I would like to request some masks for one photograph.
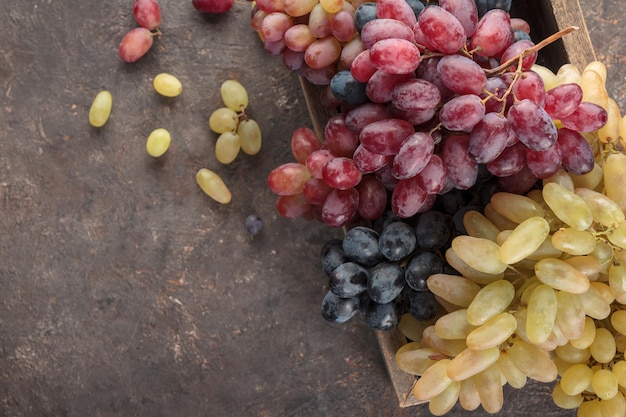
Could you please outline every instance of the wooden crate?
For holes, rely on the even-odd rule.
[[[513,0],[511,16],[525,19],[531,24],[531,35],[534,41],[538,42],[562,29],[575,25],[579,30],[570,34],[546,47],[540,52],[537,63],[555,71],[562,65],[566,63],[572,63],[581,70],[590,62],[596,59],[582,11],[578,0]],[[395,363],[394,356],[399,347],[407,343],[407,338],[398,330],[375,332],[381,353],[397,397],[400,407],[408,407],[424,403],[413,396],[412,390],[416,381],[415,377],[400,370]],[[323,139],[323,133],[326,122],[338,110],[322,107],[319,98],[323,88],[312,85],[305,80],[301,79],[303,93],[308,106],[313,127],[319,137]]]

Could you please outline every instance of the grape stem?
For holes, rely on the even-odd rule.
[[[510,59],[499,66],[492,69],[486,69],[485,72],[488,76],[504,71],[512,65],[533,53],[537,52],[546,46],[563,37],[572,32],[579,30],[580,28],[576,26],[570,26],[562,30],[561,30],[546,38],[532,47],[524,50],[521,54]]]

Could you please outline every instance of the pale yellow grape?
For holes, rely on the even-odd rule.
[[[163,96],[170,97],[176,97],[180,95],[183,89],[182,84],[176,77],[171,74],[167,73],[159,73],[153,80],[153,86],[156,92]]]
[[[626,211],[626,155],[621,153],[613,153],[606,157],[603,167],[604,175],[605,195],[613,201],[624,211]]]
[[[527,336],[532,343],[542,343],[546,341],[550,335],[556,318],[557,308],[557,299],[555,290],[547,285],[543,284],[536,287],[530,297],[527,308],[526,327],[526,332]]]
[[[459,381],[466,379],[477,374],[496,362],[500,354],[500,350],[499,347],[493,347],[481,350],[478,350],[467,348],[453,358],[447,368],[447,374],[452,380]]]
[[[617,378],[610,370],[606,369],[598,369],[594,374],[591,383],[593,390],[598,397],[602,400],[608,400],[615,397],[618,391],[618,387]]]
[[[423,331],[427,326],[432,325],[432,321],[427,321],[417,320],[413,315],[409,313],[404,313],[401,317],[399,322],[397,326],[398,330],[409,340],[417,341],[421,341],[422,337]]]
[[[518,224],[531,217],[544,217],[545,212],[539,203],[526,196],[505,192],[497,192],[491,198],[490,203],[496,212],[514,222]]]
[[[486,218],[494,224],[498,229],[503,230],[511,230],[515,228],[519,224],[509,219],[498,212],[495,209],[491,203],[488,203],[485,207],[483,211]]]
[[[527,380],[526,374],[521,371],[511,360],[507,352],[501,352],[497,362],[501,372],[505,378],[508,383],[514,388],[519,389],[523,388],[526,384]]]
[[[578,408],[576,416],[579,417],[602,417],[601,410],[601,405],[599,399],[592,399],[594,400],[583,401]]]
[[[538,64],[534,64],[531,68],[531,70],[537,73],[541,78],[543,82],[545,90],[547,91],[555,87],[560,84],[560,83],[556,75],[553,71],[546,67]]]
[[[608,72],[605,64],[601,61],[596,60],[589,63],[584,67],[583,72],[586,70],[592,70],[599,74],[603,83],[606,83],[607,79]]]
[[[441,339],[436,333],[434,329],[434,324],[424,329],[422,337],[422,343],[424,347],[430,347],[446,356],[454,357],[467,348],[465,340],[455,339]]]
[[[551,241],[551,236],[547,236],[542,243],[536,251],[529,255],[528,255],[527,259],[534,260],[539,260],[547,258],[558,258],[562,255],[562,251],[559,250],[554,247]]]
[[[162,156],[169,148],[171,141],[171,135],[166,129],[162,128],[157,128],[151,132],[151,133],[148,137],[146,144],[146,149],[149,155],[156,158]]]
[[[614,311],[610,318],[610,322],[614,329],[623,335],[626,335],[626,310],[618,310]]]
[[[460,382],[454,380],[446,389],[439,394],[432,398],[429,402],[428,407],[431,414],[435,416],[442,416],[449,412],[454,406],[456,404],[459,397],[460,387]]]
[[[607,233],[607,238],[611,244],[623,249],[626,249],[626,224],[622,224],[622,225],[618,227]]]
[[[542,193],[546,203],[560,220],[577,230],[585,230],[590,227],[593,221],[593,217],[590,209],[586,204],[584,200],[573,192],[556,183],[546,183],[543,188]]]
[[[589,348],[592,356],[598,363],[608,363],[614,359],[616,351],[616,345],[614,337],[608,329],[602,327],[596,329],[596,334],[594,340]]]
[[[579,175],[574,174],[570,173],[569,175],[573,182],[574,188],[584,188],[594,190],[602,183],[603,179],[603,170],[601,166],[597,163],[595,163],[593,169],[589,172],[585,174]]]
[[[400,355],[406,352],[419,349],[422,347],[420,343],[415,341],[411,341],[399,347],[395,355],[396,358]]]
[[[442,298],[455,305],[465,308],[469,306],[476,295],[481,289],[479,285],[464,277],[454,275],[442,274],[432,274],[427,280],[427,285],[430,291]]]
[[[583,401],[583,398],[581,394],[571,395],[564,393],[559,382],[554,387],[552,393],[552,398],[555,404],[559,407],[563,409],[575,409],[579,407]]]
[[[445,253],[445,257],[448,264],[465,277],[478,284],[485,285],[500,279],[504,278],[504,271],[497,274],[491,274],[478,271],[470,266],[461,259],[457,255],[452,248],[448,248]]]
[[[504,272],[508,265],[500,261],[499,254],[499,246],[491,240],[462,235],[456,237],[452,240],[451,247],[458,256],[460,258],[471,267],[481,272],[493,274]]]
[[[536,347],[528,343],[518,340],[508,349],[509,356],[515,365],[530,378],[540,382],[552,382],[557,378],[558,374],[557,368],[547,352]]]
[[[236,80],[226,80],[221,84],[220,91],[221,97],[226,107],[236,112],[240,112],[247,108],[249,99],[248,94],[244,86]]]
[[[478,374],[474,377],[483,409],[490,414],[494,414],[500,411],[503,405],[503,393],[501,380],[502,376],[498,365],[494,363],[494,364]]]
[[[581,256],[573,256],[565,260],[565,262],[573,266],[584,274],[591,281],[595,281],[599,279],[602,267],[600,260],[594,255],[585,255]]]
[[[594,373],[590,367],[583,363],[572,364],[562,375],[560,382],[561,388],[565,394],[572,396],[579,394],[586,390],[591,383]]]
[[[219,134],[227,132],[235,132],[237,128],[239,121],[239,117],[236,112],[231,109],[226,107],[221,107],[212,112],[209,119],[209,125],[210,129]]]
[[[600,293],[607,304],[611,304],[615,301],[615,297],[612,291],[607,283],[598,281],[594,281],[596,282],[591,282],[591,286],[592,286],[597,289],[599,293]]]
[[[451,312],[440,317],[435,324],[435,331],[437,335],[443,339],[465,339],[477,326],[470,325],[467,321],[467,309],[460,309],[453,312]]]
[[[593,221],[598,223],[606,227],[616,227],[623,224],[626,219],[624,213],[619,206],[605,195],[599,192],[590,189],[582,188],[576,188],[575,193],[582,198],[590,209],[593,217]]]
[[[463,215],[463,224],[469,236],[488,239],[495,242],[496,237],[501,230],[496,226],[480,212],[473,210],[471,210]]]
[[[468,411],[472,411],[476,409],[480,406],[480,397],[473,377],[467,379],[460,382],[459,403],[463,409]]]
[[[594,103],[606,110],[608,109],[608,93],[602,77],[599,73],[591,69],[585,69],[581,74],[580,84],[583,91],[583,101]]]
[[[586,364],[590,367],[589,361],[591,360],[591,353],[590,348],[579,349],[574,347],[569,342],[565,344],[558,346],[554,349],[554,355],[562,361],[566,363],[571,367],[575,364]]]
[[[534,277],[530,280],[527,280],[525,284],[521,288],[520,286],[520,291],[515,292],[520,294],[519,297],[521,304],[527,306],[531,295],[534,290],[537,286],[542,285],[541,281],[540,281]]]
[[[506,264],[514,264],[526,258],[540,248],[542,244],[549,234],[550,227],[547,221],[542,217],[530,217],[522,222],[515,228],[504,242],[500,245],[499,252],[500,261]]]
[[[600,403],[602,417],[624,417],[626,414],[626,400],[623,395],[619,390],[614,397],[610,399],[602,401]]]
[[[525,342],[533,344],[533,346],[545,351],[552,351],[559,346],[559,340],[557,335],[554,331],[550,333],[549,337],[545,341],[541,343],[535,343],[531,342],[526,333],[526,324],[527,308],[521,308],[513,313],[517,321],[516,336],[521,340]]]
[[[556,76],[560,84],[573,83],[580,85],[580,78],[581,76],[580,71],[575,65],[567,63],[561,66],[557,71]]]
[[[89,121],[92,126],[97,127],[102,127],[108,120],[110,116],[112,108],[112,96],[110,92],[106,90],[98,92],[91,105],[89,112]]]
[[[344,0],[320,0],[320,4],[325,11],[332,14],[339,12],[342,9]]]
[[[573,347],[577,349],[587,349],[592,343],[595,337],[596,330],[596,326],[594,320],[590,317],[585,317],[585,321],[584,328],[582,334],[578,338],[570,340],[569,344]]]
[[[601,265],[600,274],[608,274],[608,270],[611,264],[613,263],[614,251],[613,247],[603,239],[598,239],[595,246],[594,250],[591,254],[599,259]]]
[[[219,175],[209,169],[203,168],[196,173],[196,180],[201,189],[210,197],[221,204],[229,204],[232,198],[231,193]]]
[[[216,158],[219,162],[224,164],[228,164],[234,161],[239,153],[241,148],[240,141],[240,137],[235,133],[229,131],[221,134],[218,138],[215,145],[215,154]]]
[[[616,376],[618,383],[622,388],[626,388],[626,360],[617,360],[613,365],[611,369],[615,376]]]
[[[616,300],[622,304],[626,304],[626,263],[622,263],[619,265],[611,265],[609,269],[609,285],[616,298]]]
[[[544,186],[549,183],[555,183],[561,186],[570,191],[574,191],[575,187],[573,180],[570,174],[561,166],[553,176],[543,179],[542,183]]]
[[[622,139],[626,138],[626,115],[623,115],[620,121],[619,126],[619,135]]]
[[[517,327],[517,322],[515,317],[509,313],[504,312],[494,316],[482,325],[470,333],[467,337],[466,342],[468,347],[472,349],[485,349],[498,346],[509,338],[515,331]]]
[[[591,232],[583,230],[578,230],[571,228],[563,228],[556,231],[551,238],[551,243],[556,249],[571,255],[586,255],[590,253],[595,249],[596,243],[596,238]]]
[[[586,315],[598,320],[603,320],[609,316],[611,311],[611,307],[602,294],[598,289],[590,285],[587,291],[577,295],[581,298]]]
[[[555,354],[554,356],[553,354],[553,360],[555,364],[557,367],[559,376],[562,376],[566,370],[570,368],[573,364],[565,361]]]
[[[556,295],[557,299],[557,312],[555,322],[557,324],[561,331],[569,340],[578,338],[582,335],[585,327],[585,317],[586,317],[582,301],[579,297],[574,294],[564,291],[558,291]]]
[[[437,355],[437,351],[431,348],[419,348],[419,349],[400,351],[395,354],[395,361],[398,367],[405,372],[414,375],[422,375],[428,368],[436,363],[436,360],[431,359],[432,355]]]
[[[469,324],[476,326],[480,326],[496,315],[505,311],[512,301],[515,295],[515,288],[511,282],[504,280],[499,280],[485,286],[478,291],[469,305],[467,309],[467,313],[466,317]]]
[[[453,381],[447,376],[447,368],[451,360],[449,359],[443,359],[438,361],[427,369],[417,381],[413,388],[413,395],[419,400],[429,400],[444,391]]]
[[[581,294],[587,291],[590,286],[589,279],[580,271],[566,262],[559,259],[547,258],[538,261],[535,266],[535,273],[537,278],[543,283],[557,290],[567,291],[572,293]]]
[[[257,122],[251,118],[246,120],[241,120],[237,128],[237,134],[240,136],[241,150],[248,155],[255,155],[260,151],[262,144],[262,136],[260,128]]]
[[[613,98],[609,97],[607,101],[607,111],[608,115],[607,122],[598,131],[598,136],[599,140],[603,143],[614,142],[619,138],[620,129],[620,125],[622,118],[621,112],[618,104]]]

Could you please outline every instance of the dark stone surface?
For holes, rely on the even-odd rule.
[[[3,3],[0,9],[0,275],[0,416],[21,416],[427,416],[427,406],[399,409],[373,335],[360,320],[333,326],[320,319],[319,306],[326,282],[317,257],[324,241],[341,233],[314,223],[281,219],[274,210],[274,197],[265,185],[266,175],[277,165],[291,160],[288,142],[293,129],[310,123],[297,78],[284,69],[279,59],[266,55],[249,25],[249,4],[240,1],[227,15],[212,17],[198,14],[188,1],[161,0],[163,34],[146,57],[131,65],[120,62],[116,49],[124,33],[134,27],[131,1],[24,0]],[[264,135],[263,149],[257,156],[240,155],[231,166],[221,166],[212,155],[215,136],[206,126],[210,113],[220,105],[219,86],[227,77],[240,80],[250,93],[249,115],[259,121]],[[622,24],[618,0],[582,1],[598,56],[610,65],[610,86],[620,99],[624,91]],[[549,385],[533,384],[521,391],[507,391],[505,416],[574,416],[572,411],[558,410],[549,399]],[[195,184],[194,173],[203,166],[216,170],[233,190],[233,203],[222,207],[205,196]],[[112,116],[105,128],[93,129],[86,120],[93,96],[104,87],[115,97]],[[155,161],[145,153],[145,138],[157,126],[171,131],[173,144],[164,158]],[[182,96],[163,100],[152,90],[151,79],[160,72],[174,73],[185,85]],[[243,222],[250,213],[258,213],[265,223],[263,232],[252,240],[246,233]],[[470,413],[457,409],[449,415],[488,415],[481,411]]]

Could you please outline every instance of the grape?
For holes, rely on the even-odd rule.
[[[392,74],[382,70],[377,70],[366,83],[366,95],[373,103],[386,103],[392,100],[392,92],[395,86],[401,82],[414,78],[415,74]]]
[[[379,240],[379,245],[381,253],[385,256],[386,259],[393,261],[399,261],[409,256],[415,249],[417,241],[414,229],[409,224],[399,221],[401,222],[394,222],[387,225],[380,235]]]
[[[211,13],[215,14],[224,13],[230,10],[234,4],[234,0],[192,0],[192,3],[196,10],[205,13]]]
[[[384,39],[377,42],[370,48],[370,57],[373,65],[378,69],[393,74],[408,74],[414,72],[417,68],[420,62],[420,52],[415,44],[404,39],[392,38],[394,39]]]
[[[241,148],[241,142],[240,138],[238,134],[233,132],[225,132],[220,134],[216,142],[215,147],[215,154],[216,158],[219,162],[224,164],[228,164],[234,161],[239,153]]]
[[[403,39],[412,43],[415,39],[414,34],[411,26],[394,19],[388,18],[379,18],[367,22],[363,27],[361,31],[361,39],[364,45],[368,50],[371,49],[374,44],[383,39]]]
[[[316,0],[284,0],[284,10],[287,14],[291,16],[296,17],[304,16],[311,12],[312,8],[319,2]]]
[[[477,8],[480,16],[482,16],[490,10],[495,9],[501,9],[507,12],[511,9],[512,0],[475,0],[476,2]]]
[[[424,209],[428,199],[428,195],[419,185],[419,183],[416,177],[413,177],[408,179],[398,181],[393,191],[391,199],[391,205],[394,212],[401,218],[408,218],[416,214]]]
[[[361,130],[368,124],[373,122],[390,118],[390,114],[385,104],[368,102],[357,106],[345,113],[346,115],[345,121],[348,128],[357,134],[360,134]]]
[[[352,62],[350,66],[350,72],[353,78],[357,81],[362,83],[366,83],[372,76],[377,70],[372,63],[369,50],[364,50],[358,54]]]
[[[356,226],[348,231],[344,237],[342,247],[345,254],[356,262],[366,267],[370,267],[375,265],[382,261],[384,257],[379,247],[379,234],[372,229],[362,226]]]
[[[342,70],[335,74],[330,81],[330,87],[333,94],[336,97],[347,104],[354,105],[358,105],[367,102],[366,84],[357,80],[349,70]]]
[[[416,232],[418,247],[426,251],[435,251],[444,247],[448,242],[451,236],[452,232],[448,219],[443,213],[435,210],[431,210],[421,214],[418,219],[416,226]]]
[[[567,84],[562,84],[548,90],[546,94],[546,103],[544,108],[549,115],[554,119],[560,119],[573,113],[578,107],[582,101],[583,97],[583,91],[578,84],[569,83]]]
[[[333,36],[326,36],[315,41],[306,49],[304,57],[307,65],[313,69],[322,69],[332,64],[338,60],[341,52],[341,44]]]
[[[519,141],[513,145],[506,147],[496,158],[486,164],[487,170],[493,175],[500,177],[507,177],[515,174],[521,171],[525,166],[529,165],[527,158],[527,149]]]
[[[441,193],[446,185],[447,181],[446,171],[442,159],[434,153],[426,165],[416,176],[419,187],[423,189],[427,193],[432,195]]]
[[[231,201],[232,197],[231,193],[219,175],[209,169],[203,168],[196,173],[196,180],[201,189],[210,197],[219,203],[223,204],[227,204]]]
[[[154,34],[149,30],[143,27],[139,27],[131,30],[124,35],[119,45],[118,54],[122,60],[128,63],[131,63],[136,61],[142,57],[149,51],[153,44],[153,38]]]
[[[147,140],[146,145],[146,149],[149,155],[153,157],[157,158],[161,156],[167,151],[169,147],[171,142],[171,138],[170,134],[167,130],[162,128],[159,128],[152,131]]]
[[[476,55],[485,57],[498,56],[508,47],[512,44],[514,39],[513,32],[511,28],[510,17],[508,13],[500,9],[492,9],[484,14],[480,19],[474,33],[470,39],[469,45],[469,49],[473,50]]]
[[[439,305],[433,293],[427,289],[420,291],[415,291],[411,289],[407,290],[408,295],[407,295],[409,302],[409,313],[418,320],[425,321],[430,320],[436,316],[439,310]]]
[[[441,58],[438,63],[436,69],[440,77],[443,84],[452,91],[457,94],[473,94],[477,95],[481,93],[486,86],[487,78],[482,68],[477,63],[470,59],[461,55],[448,55]]]
[[[449,179],[453,183],[456,188],[463,189],[468,189],[476,183],[478,172],[478,166],[476,160],[469,156],[469,135],[464,134],[460,135],[452,135],[447,137],[444,142],[441,156]]]
[[[335,156],[329,150],[325,149],[319,149],[311,152],[306,158],[306,162],[304,164],[312,177],[322,179],[323,177],[323,167],[331,160],[335,158]]]
[[[182,85],[180,81],[174,76],[170,74],[166,73],[161,73],[154,77],[153,86],[156,92],[166,97],[176,97],[182,93]]]
[[[302,193],[292,195],[279,195],[276,201],[276,211],[282,216],[286,218],[298,218],[302,217],[305,218],[311,215],[312,206],[307,202]]]
[[[210,129],[217,133],[221,133],[230,132],[236,131],[239,121],[239,117],[236,112],[231,109],[226,107],[222,107],[217,109],[212,112],[209,118],[209,125]]]
[[[608,112],[598,105],[593,103],[583,101],[573,112],[566,116],[561,118],[561,122],[564,127],[580,132],[591,132],[599,129],[604,126],[608,119]]]
[[[595,158],[590,145],[581,134],[576,131],[565,128],[558,129],[558,145],[561,152],[562,165],[567,171],[577,175],[585,174],[591,171],[595,164]]]
[[[613,201],[624,211],[626,211],[626,155],[619,153],[613,153],[606,157],[604,164],[604,179],[605,193],[609,199]]]
[[[377,171],[387,165],[392,160],[393,156],[391,155],[382,155],[371,152],[365,148],[360,144],[355,151],[353,155],[353,159],[355,163],[358,168],[363,174],[372,173]]]
[[[340,265],[329,274],[329,288],[333,293],[342,298],[350,298],[356,296],[367,289],[367,284],[369,276],[367,269],[354,262],[347,262]]]
[[[562,163],[562,153],[558,141],[554,145],[543,151],[537,151],[527,148],[525,152],[527,166],[536,177],[540,179],[548,178],[556,174]]]
[[[523,39],[519,40],[515,40],[502,54],[500,61],[503,63],[509,61],[510,59],[518,57],[524,53],[528,49],[536,45],[529,39]],[[533,73],[529,72],[537,60],[538,52],[534,51],[534,52],[523,58],[521,68],[527,72],[523,73],[522,77]],[[517,61],[508,69],[515,72],[518,66]]]
[[[467,35],[463,26],[459,20],[454,15],[443,8],[438,6],[430,5],[424,9],[418,18],[419,26],[428,42],[435,50],[448,55],[454,54],[465,45]]]
[[[359,136],[360,144],[371,152],[383,155],[396,155],[405,139],[414,133],[413,125],[406,121],[401,119],[386,119],[371,123],[364,127]]]
[[[149,30],[153,30],[157,29],[161,22],[161,12],[159,4],[156,0],[134,0],[133,11],[133,16],[138,25]]]
[[[422,132],[416,132],[403,141],[400,148],[395,156],[393,160],[392,170],[394,177],[401,180],[410,178],[416,176],[428,163],[434,152],[434,142],[429,134]]]
[[[507,118],[511,124],[520,141],[529,148],[536,151],[543,151],[553,146],[557,139],[557,130],[550,116],[546,113],[544,109],[529,99],[525,99],[516,103],[510,108]]]
[[[321,206],[324,202],[333,188],[324,181],[324,180],[316,178],[310,178],[304,185],[303,191],[304,199],[311,204]]]
[[[351,157],[359,144],[358,137],[346,124],[346,117],[345,113],[339,113],[332,116],[326,123],[324,131],[325,143],[325,147],[336,156],[341,157]]]
[[[343,0],[320,0],[320,5],[329,13],[337,13],[342,8]]]
[[[355,187],[361,180],[362,175],[352,159],[344,157],[337,157],[332,159],[323,167],[322,174],[325,182],[332,187],[341,190],[346,190]]]
[[[328,275],[336,268],[343,263],[351,261],[350,259],[343,250],[343,240],[335,238],[327,241],[323,246],[320,252],[320,258],[322,266],[324,272]]]
[[[526,71],[517,81],[514,85],[512,90],[518,100],[529,99],[538,105],[543,108],[546,100],[546,92],[544,84],[540,76],[536,73],[532,71]]]
[[[487,163],[492,161],[501,154],[506,147],[508,138],[511,134],[512,127],[507,118],[497,113],[487,113],[473,128],[469,134],[468,151],[471,156],[479,163]]]
[[[435,110],[441,99],[441,95],[437,87],[433,83],[416,78],[403,81],[395,85],[391,93],[391,104],[396,108],[402,110]]]
[[[472,94],[465,94],[454,98],[444,103],[439,113],[440,122],[446,129],[454,131],[468,132],[482,119],[485,114],[485,106],[479,96]]]
[[[275,194],[282,195],[295,195],[301,193],[305,184],[311,176],[306,166],[299,163],[286,163],[272,170],[268,176],[267,182],[269,187]]]
[[[417,20],[416,16],[411,7],[405,0],[378,0],[377,5],[377,18],[382,19],[387,18],[404,23],[411,28],[416,24]]]
[[[355,188],[344,190],[333,189],[329,194],[322,207],[321,217],[324,222],[330,226],[335,227],[341,227],[346,225],[355,215],[357,213],[359,201],[359,195]]]
[[[237,131],[236,132],[240,139],[241,150],[248,155],[255,155],[260,151],[262,144],[262,136],[260,128],[257,122],[252,119],[246,119],[240,121],[237,127]]]
[[[439,256],[433,252],[429,251],[422,251],[413,255],[410,259],[405,269],[405,279],[408,286],[414,290],[419,291],[423,291],[427,290],[427,280],[430,275],[443,273],[443,262]]]
[[[447,11],[454,15],[462,25],[464,29],[466,37],[471,37],[475,31],[478,21],[478,12],[475,0],[440,0],[439,5]]]
[[[291,138],[291,152],[298,163],[305,164],[308,156],[313,152],[320,149],[321,144],[314,131],[307,127],[301,127],[294,131]]]
[[[364,176],[361,181],[356,187],[359,194],[359,201],[358,212],[361,218],[368,220],[374,220],[380,217],[385,210],[387,203],[387,193],[384,185],[373,176]]]
[[[321,306],[321,314],[324,319],[330,322],[339,323],[345,322],[353,317],[358,313],[359,305],[359,297],[345,298],[340,298],[330,291],[328,291],[324,297]]]
[[[402,267],[395,263],[387,262],[380,262],[371,268],[368,283],[367,291],[372,301],[381,304],[385,304],[392,301],[401,294],[405,284],[404,275],[404,271]]]
[[[353,13],[345,10],[342,10],[332,16],[331,21],[331,30],[332,36],[340,42],[349,42],[355,36],[356,32],[356,27],[354,22]]]
[[[107,90],[101,90],[96,96],[93,101],[89,111],[89,121],[92,126],[97,127],[101,127],[105,125],[109,118],[112,108],[112,97],[111,93]]]
[[[379,303],[370,301],[367,306],[365,316],[366,324],[371,328],[378,330],[389,330],[395,328],[400,319],[399,307],[397,303],[392,301],[388,303]]]
[[[262,229],[263,225],[262,219],[256,214],[252,214],[247,216],[245,220],[245,227],[248,233],[253,236],[258,235]]]
[[[309,15],[309,20],[308,24],[313,34],[317,38],[323,38],[331,34],[331,30],[330,26],[331,16],[322,6],[321,4],[316,4],[311,11]]]
[[[225,106],[236,112],[240,112],[246,109],[248,105],[248,95],[244,86],[236,80],[225,80],[220,87],[220,94]]]

